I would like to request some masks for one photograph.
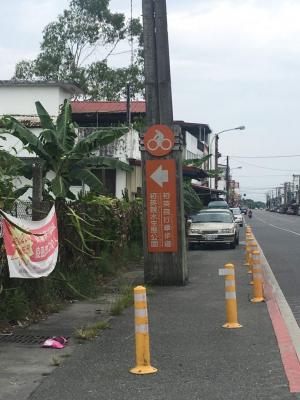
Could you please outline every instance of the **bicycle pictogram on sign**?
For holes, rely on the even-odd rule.
[[[172,131],[168,126],[162,125],[152,125],[147,131],[144,138],[145,149],[151,154],[155,156],[162,156],[167,154],[173,150],[174,144],[174,135]]]

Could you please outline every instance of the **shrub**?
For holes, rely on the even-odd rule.
[[[59,255],[58,262],[54,271],[49,277],[37,279],[10,279],[8,275],[8,267],[4,248],[0,238],[0,280],[0,284],[4,289],[0,295],[0,319],[11,320],[22,319],[31,309],[34,313],[55,311],[60,307],[60,303],[65,300],[90,298],[96,296],[100,289],[99,285],[104,277],[115,275],[119,270],[123,270],[131,261],[136,262],[141,259],[142,251],[142,230],[141,217],[142,205],[140,200],[131,202],[100,196],[96,197],[90,194],[79,201],[68,204],[60,202],[57,208],[59,239]]]

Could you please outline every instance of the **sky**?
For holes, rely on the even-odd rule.
[[[208,124],[214,133],[242,125],[247,128],[243,131],[233,131],[220,134],[219,149],[223,157],[220,162],[225,163],[228,155],[233,179],[240,182],[241,193],[257,200],[264,200],[266,192],[286,181],[292,181],[292,174],[300,174],[300,157],[292,157],[300,154],[300,113],[298,109],[300,102],[300,0],[294,0],[171,0],[167,0],[174,119]],[[15,64],[22,59],[32,59],[38,54],[43,28],[68,6],[70,0],[1,0],[0,31],[0,79],[9,79],[13,76]],[[113,11],[130,12],[130,0],[110,0],[111,7]],[[141,0],[133,0],[133,16],[141,16]],[[281,155],[289,157],[273,158],[257,158]]]

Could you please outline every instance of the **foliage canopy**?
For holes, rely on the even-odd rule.
[[[26,80],[63,80],[76,82],[91,99],[98,100],[119,100],[125,96],[127,83],[130,83],[132,93],[135,97],[143,93],[142,52],[142,29],[139,19],[126,20],[125,15],[121,13],[112,13],[109,7],[109,0],[72,0],[69,6],[57,19],[46,26],[43,32],[43,38],[40,48],[40,53],[34,61],[22,60],[16,65],[14,78]],[[130,53],[129,49],[133,43],[137,49],[134,54],[133,64],[128,66],[113,68],[109,66],[108,61],[109,57],[119,54],[116,50],[118,45],[127,41],[131,44],[128,50],[120,53]]]

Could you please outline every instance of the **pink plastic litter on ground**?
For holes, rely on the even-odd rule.
[[[60,349],[64,348],[67,343],[68,342],[66,338],[62,336],[58,337],[55,337],[49,338],[42,343],[41,347],[47,348],[51,348]]]

